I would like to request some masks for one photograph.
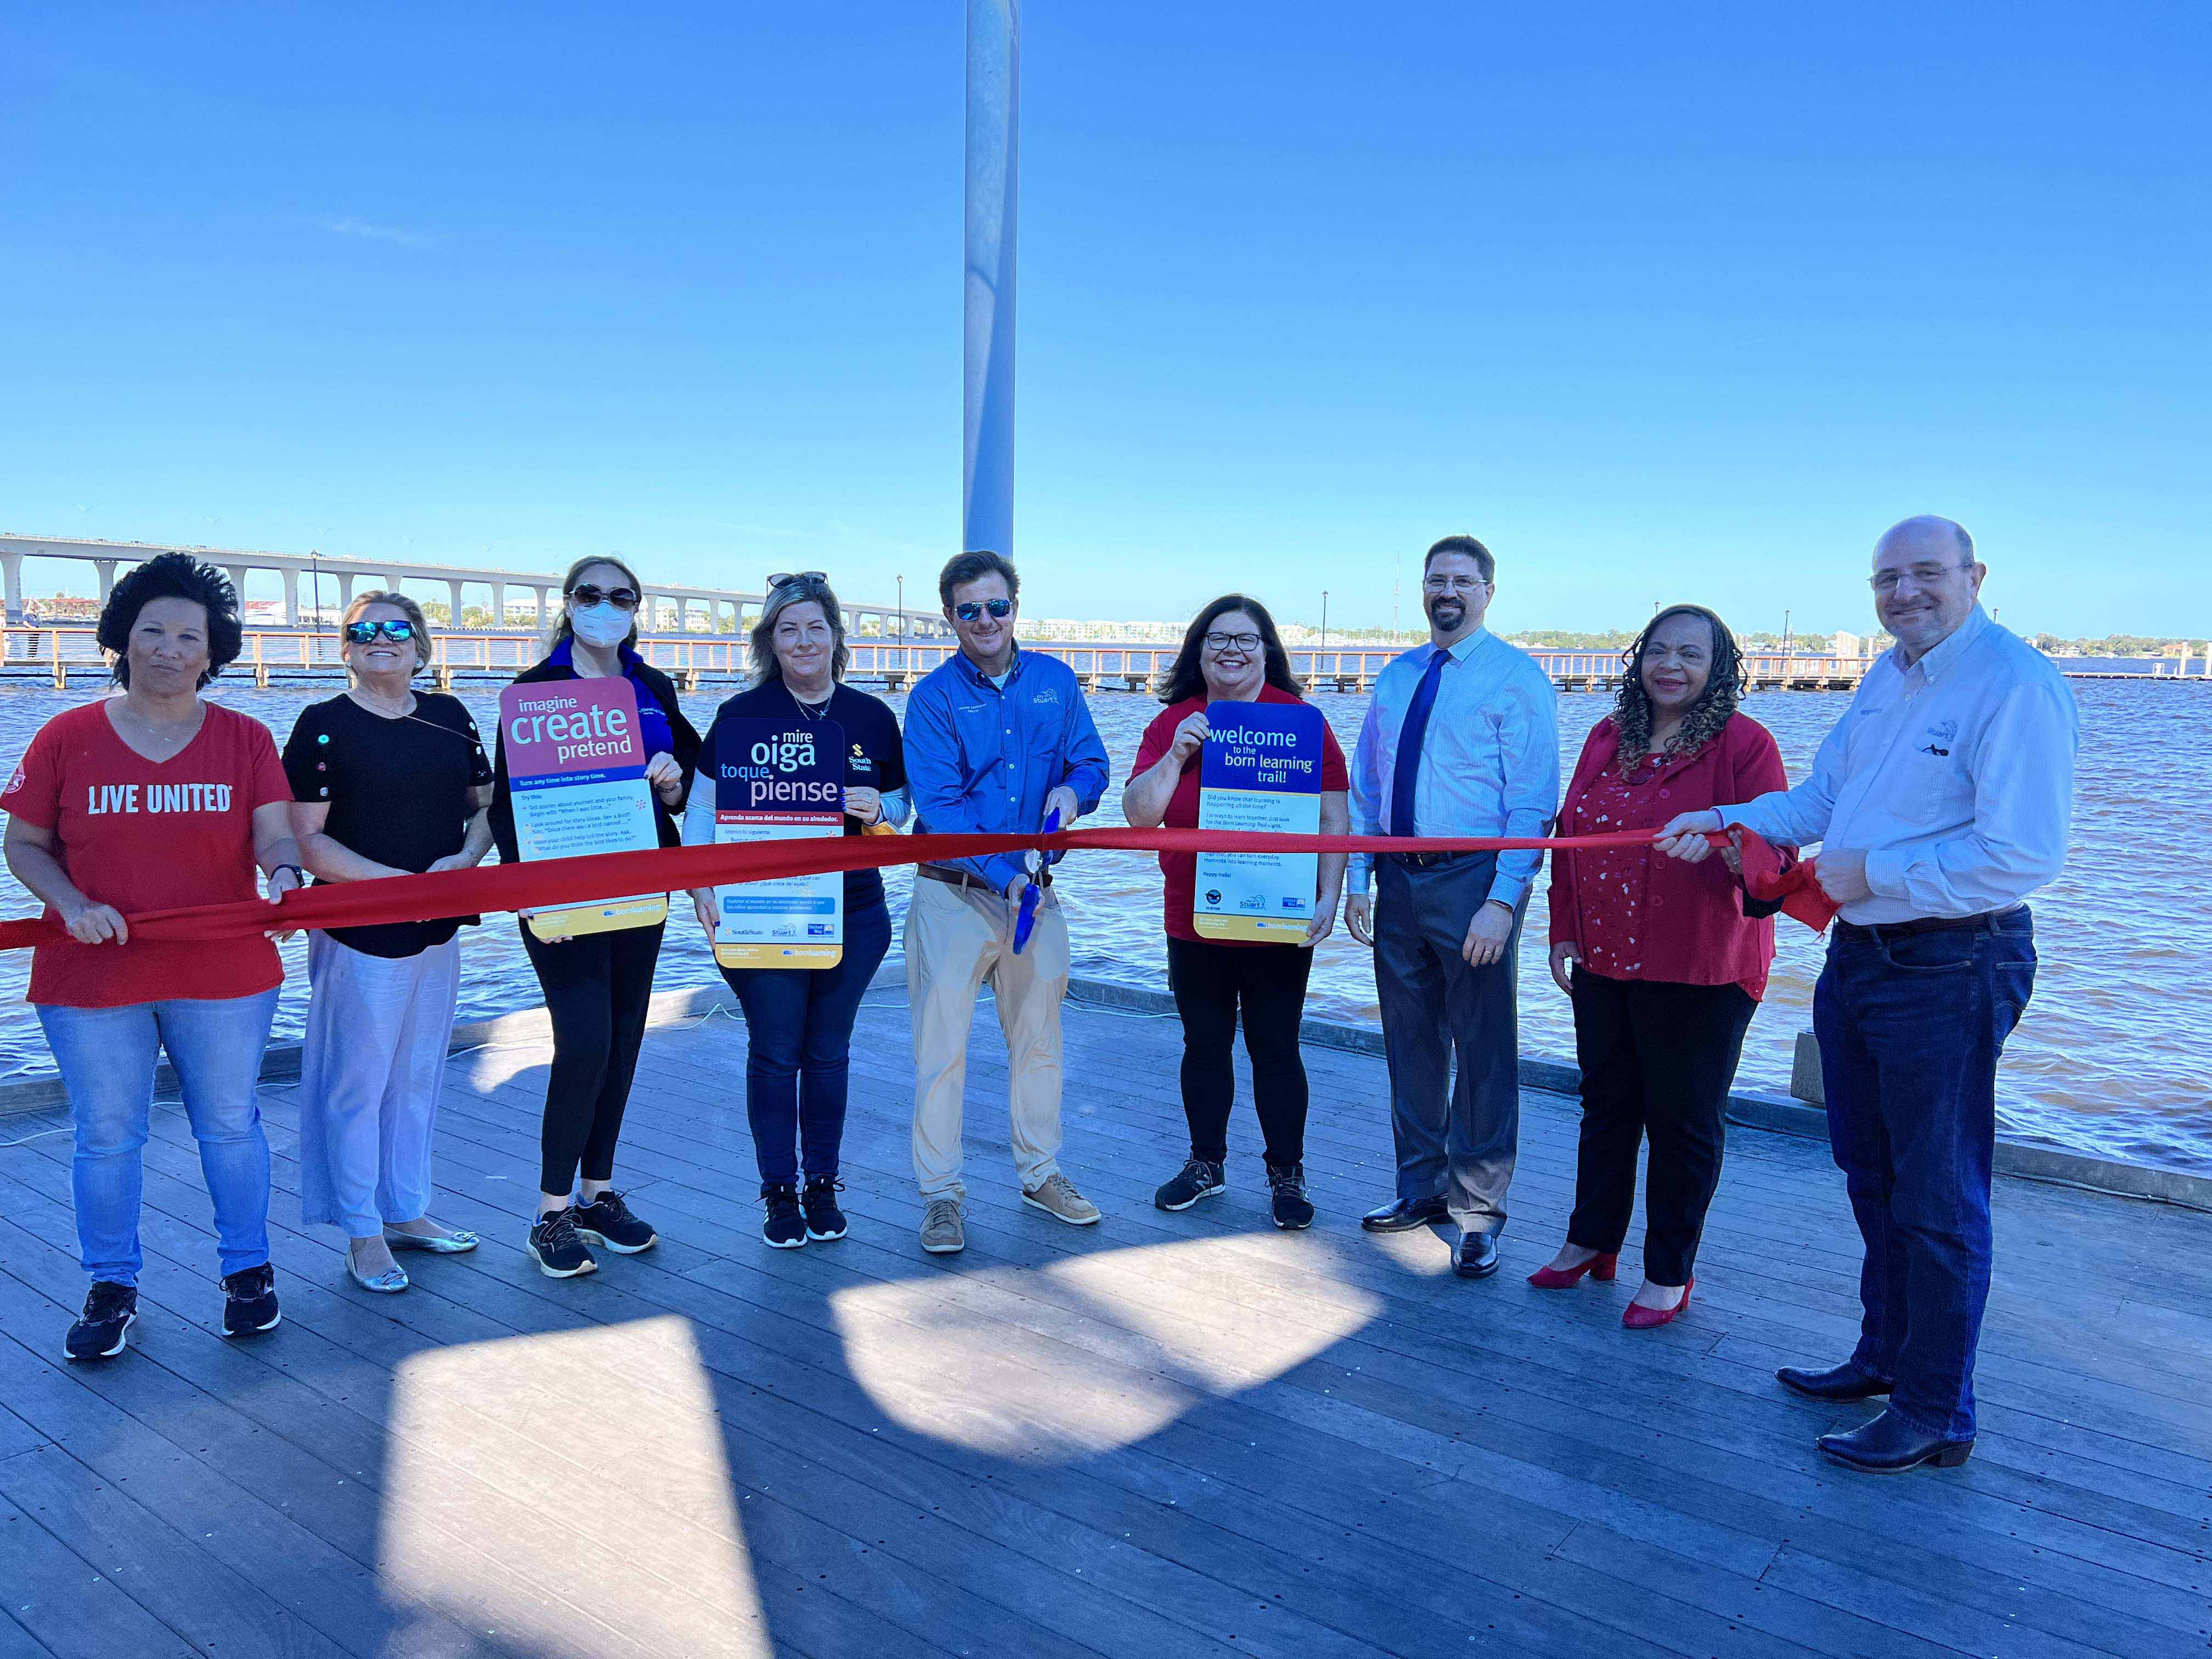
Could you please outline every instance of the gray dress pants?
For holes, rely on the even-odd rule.
[[[1472,1232],[1501,1231],[1517,1148],[1518,1108],[1516,969],[1525,894],[1504,957],[1492,965],[1475,969],[1461,954],[1474,911],[1486,902],[1494,874],[1495,854],[1477,852],[1423,867],[1385,854],[1376,858],[1376,975],[1389,1076],[1400,1199],[1413,1203],[1444,1197],[1451,1220]]]

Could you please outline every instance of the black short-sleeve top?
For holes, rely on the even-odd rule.
[[[719,708],[701,757],[703,786],[713,788],[714,734],[726,719],[751,718],[806,725],[819,717],[840,726],[845,740],[845,785],[873,788],[887,793],[907,787],[902,736],[895,712],[880,699],[839,683],[826,707],[814,715],[801,708],[781,679],[767,681],[726,700]],[[874,869],[846,872],[844,905],[849,914],[884,902],[882,874]],[[845,823],[845,835],[864,833],[860,820],[848,815]]]
[[[395,719],[379,715],[344,694],[303,709],[283,750],[283,763],[295,800],[331,808],[322,832],[349,850],[381,864],[416,873],[464,848],[468,823],[477,811],[474,791],[493,781],[493,773],[473,719],[459,698],[434,692],[416,692],[412,713]],[[466,917],[329,930],[331,938],[363,953],[389,958],[406,957],[450,939]]]

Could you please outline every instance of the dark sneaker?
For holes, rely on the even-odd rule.
[[[574,1207],[574,1218],[576,1232],[588,1243],[599,1244],[621,1254],[635,1254],[648,1249],[658,1241],[654,1229],[629,1211],[620,1193],[607,1188],[591,1203]]]
[[[1187,1162],[1179,1174],[1156,1191],[1154,1202],[1163,1211],[1176,1212],[1187,1209],[1201,1199],[1220,1194],[1225,1188],[1224,1166],[1222,1163],[1193,1158]]]
[[[221,1282],[227,1296],[223,1313],[223,1335],[228,1339],[273,1330],[280,1322],[281,1315],[274,1285],[273,1268],[266,1263],[226,1276]]]
[[[764,1183],[761,1191],[766,1211],[762,1228],[762,1237],[770,1247],[783,1249],[801,1248],[806,1243],[810,1230],[795,1185],[789,1182]]]
[[[65,1340],[65,1358],[72,1362],[112,1357],[122,1352],[126,1345],[128,1328],[135,1322],[137,1300],[137,1288],[110,1281],[95,1281],[91,1286],[80,1318],[71,1326]]]
[[[526,1248],[543,1274],[559,1279],[593,1272],[598,1265],[580,1238],[574,1219],[578,1212],[573,1206],[540,1215],[529,1229]]]
[[[810,1176],[806,1182],[800,1200],[805,1212],[807,1236],[818,1242],[842,1238],[848,1231],[848,1220],[835,1198],[844,1184],[835,1176]]]
[[[1280,1229],[1295,1230],[1310,1227],[1316,1212],[1307,1195],[1302,1163],[1285,1165],[1267,1164],[1267,1176],[1272,1195],[1272,1212],[1274,1224]]]

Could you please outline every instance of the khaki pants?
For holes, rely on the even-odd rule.
[[[1016,906],[1002,896],[921,877],[915,880],[903,934],[917,1076],[912,1156],[923,1197],[961,1196],[962,1131],[967,1048],[979,988],[987,980],[992,984],[1009,1054],[1011,1141],[1016,1169],[1024,1189],[1033,1189],[1058,1170],[1062,1084],[1060,1009],[1070,975],[1070,954],[1066,921],[1055,896],[1047,893],[1023,953],[1012,950]]]

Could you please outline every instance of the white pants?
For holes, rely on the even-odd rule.
[[[387,958],[356,951],[319,931],[311,933],[308,956],[312,996],[306,1024],[301,1093],[300,1160],[303,1218],[307,1223],[339,1225],[352,1237],[380,1237],[385,1224],[416,1220],[430,1207],[432,1141],[457,1002],[459,952],[457,938],[406,958]]]
[[[1060,1011],[1071,970],[1067,926],[1056,898],[1048,893],[1037,913],[1032,935],[1019,956],[1012,951],[1015,907],[1002,896],[924,878],[916,878],[905,925],[904,942],[917,1078],[912,1156],[923,1196],[963,1196],[960,1176],[967,1045],[980,986],[989,980],[1009,1053],[1011,1142],[1016,1168],[1024,1189],[1034,1189],[1056,1171],[1061,1134],[1062,1063]]]

